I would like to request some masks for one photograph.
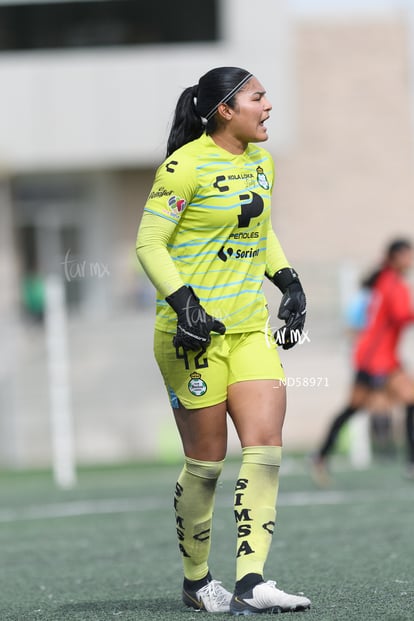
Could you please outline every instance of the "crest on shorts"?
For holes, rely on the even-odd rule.
[[[258,166],[256,170],[257,174],[257,180],[259,184],[263,189],[268,190],[270,186],[266,176],[261,166]]]
[[[197,373],[198,372],[194,372],[190,374],[190,379],[188,384],[188,388],[191,394],[195,396],[203,396],[207,390],[207,386],[205,382],[202,378],[201,374]]]

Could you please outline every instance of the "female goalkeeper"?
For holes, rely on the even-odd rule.
[[[268,139],[265,124],[272,108],[262,84],[248,71],[234,67],[219,67],[204,74],[196,85],[185,89],[178,100],[167,147],[167,157],[158,169],[144,211],[137,238],[137,257],[157,290],[154,350],[168,393],[185,454],[185,462],[174,491],[177,533],[184,568],[183,601],[187,606],[212,612],[229,612],[235,615],[302,610],[311,606],[308,598],[279,591],[274,581],[264,581],[264,568],[274,530],[282,440],[282,429],[286,406],[284,376],[273,335],[268,331],[269,320],[262,284],[265,275],[283,292],[278,317],[286,322],[275,338],[286,350],[297,342],[305,322],[306,302],[301,283],[285,256],[271,226],[271,196],[275,169],[269,153],[255,144]],[[227,413],[235,426],[242,448],[241,470],[235,486],[234,507],[237,535],[235,590],[230,594],[211,574],[208,566],[215,490],[227,449]]]

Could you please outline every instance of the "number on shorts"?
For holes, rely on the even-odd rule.
[[[190,368],[189,363],[187,352],[186,350],[180,347],[176,347],[176,358],[184,360],[185,368],[188,370]],[[182,353],[181,355],[181,351],[182,349]]]
[[[205,355],[205,349],[203,349],[194,357],[195,367],[197,369],[199,369],[208,367],[208,361],[207,357],[203,358],[202,362],[200,362],[200,358],[204,353]]]
[[[201,361],[200,358],[206,353],[205,349],[201,349],[201,351],[194,356],[194,365],[196,369],[207,368],[208,366],[208,360],[207,356],[203,357]],[[184,360],[184,363],[186,370],[190,370],[190,362],[188,356],[188,354],[186,350],[180,347],[176,347],[176,358]]]

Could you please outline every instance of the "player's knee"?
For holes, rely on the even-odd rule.
[[[185,467],[188,472],[192,474],[201,478],[213,480],[217,480],[219,477],[222,471],[224,463],[224,460],[211,461],[197,460],[192,458],[186,457],[185,460]]]

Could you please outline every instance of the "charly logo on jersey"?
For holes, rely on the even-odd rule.
[[[168,200],[168,208],[166,212],[171,216],[175,218],[179,218],[184,210],[187,204],[183,198],[172,195]]]
[[[201,374],[197,373],[198,372],[194,372],[190,374],[190,380],[188,384],[188,388],[191,394],[195,396],[202,396],[207,392],[207,387],[206,383],[202,378]]]
[[[258,183],[263,189],[268,190],[270,187],[269,183],[265,174],[262,167],[258,166],[256,169],[257,175],[257,179]]]

